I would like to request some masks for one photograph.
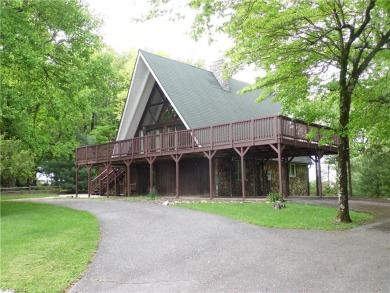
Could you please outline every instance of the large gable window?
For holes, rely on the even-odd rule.
[[[142,117],[137,132],[139,136],[147,134],[155,134],[185,129],[185,127],[174,109],[160,88],[157,83],[155,83]]]

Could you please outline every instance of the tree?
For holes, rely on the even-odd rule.
[[[85,6],[75,0],[41,1],[12,1],[2,0],[0,12],[2,21],[0,46],[1,74],[1,114],[0,127],[6,139],[16,138],[20,140],[29,148],[38,162],[45,156],[57,157],[70,155],[76,145],[75,134],[85,118],[85,114],[90,108],[89,92],[103,84],[101,75],[94,75],[93,71],[99,66],[108,68],[101,61],[93,58],[94,54],[101,49],[101,39],[95,32],[99,25],[99,21],[90,14]]]
[[[123,89],[123,82],[119,82],[119,72],[113,67],[116,56],[113,51],[106,50],[97,31],[100,25],[100,20],[93,16],[82,2],[77,0],[42,0],[38,1],[28,0],[0,0],[0,16],[1,20],[0,41],[1,82],[0,119],[0,128],[6,141],[18,140],[34,159],[35,169],[50,165],[73,164],[75,148],[83,142],[92,140],[92,136],[97,137],[99,142],[109,140],[115,133],[116,117],[111,111],[116,103],[116,94]],[[106,132],[95,130],[102,125],[110,123],[114,126],[106,127]],[[92,135],[92,131],[99,132]]]
[[[339,205],[337,220],[344,222],[350,222],[348,202],[348,179],[347,162],[349,161],[350,137],[353,133],[350,122],[355,109],[372,99],[376,100],[389,99],[388,92],[385,97],[376,96],[378,92],[371,90],[385,79],[389,72],[390,16],[390,0],[270,0],[256,1],[190,0],[189,5],[198,11],[194,23],[193,32],[196,39],[207,32],[210,36],[219,31],[225,33],[233,40],[234,46],[225,54],[230,58],[229,67],[229,75],[248,65],[254,64],[267,72],[266,77],[259,77],[256,82],[244,90],[262,89],[260,100],[274,94],[274,99],[282,102],[284,112],[298,118],[311,122],[315,121],[328,124],[334,127],[340,136],[340,141],[338,149]],[[170,1],[162,0],[151,0],[152,8],[149,17],[156,13],[158,7]]]
[[[382,145],[370,145],[370,147],[361,149],[359,155],[356,155],[352,160],[352,169],[354,194],[358,196],[375,197],[388,197],[390,193],[390,184],[389,180],[390,176],[390,168],[385,166],[390,166],[390,152],[385,150]]]
[[[20,140],[9,139],[4,141],[3,136],[0,136],[0,166],[1,182],[1,186],[6,187],[11,187],[17,185],[24,185],[31,183],[35,175],[34,172],[35,168],[34,159],[33,155],[29,151]]]

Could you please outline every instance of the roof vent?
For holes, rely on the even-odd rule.
[[[226,66],[225,64],[225,60],[224,59],[220,59],[211,63],[210,70],[211,70],[221,86],[224,90],[229,91],[230,89],[229,81],[228,80],[224,80],[223,76],[223,72]]]

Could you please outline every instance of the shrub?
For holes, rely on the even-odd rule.
[[[273,207],[276,209],[281,209],[286,207],[284,203],[283,205],[284,200],[282,195],[274,193],[270,193],[268,196],[269,201],[272,203],[273,203]]]
[[[270,193],[268,196],[268,200],[272,203],[279,202],[283,202],[284,200],[282,195],[275,193]]]
[[[152,188],[151,189],[150,187],[149,192],[146,197],[148,197],[146,198],[150,200],[154,200],[158,197],[158,193],[156,188],[154,187]]]

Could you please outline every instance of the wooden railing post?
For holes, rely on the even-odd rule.
[[[279,132],[278,121],[278,116],[274,116],[274,136],[275,140],[277,140],[279,136]]]
[[[233,124],[231,123],[229,124],[230,134],[230,142],[232,148],[233,146],[234,135],[233,130]]]
[[[178,141],[179,143],[178,137],[178,133],[176,130],[175,135],[175,143],[174,141],[176,153],[177,153],[179,148]]]
[[[212,150],[213,148],[213,135],[214,129],[212,125],[210,128],[210,144]]]
[[[251,126],[252,130],[251,128],[252,141],[252,145],[254,145],[255,135],[254,124],[254,120],[252,117],[251,122]]]
[[[297,137],[297,128],[296,130],[297,126],[296,121],[293,122],[294,130],[294,139],[296,143]]]
[[[191,133],[192,140],[191,138],[192,142],[192,151],[194,152],[195,145],[195,141],[194,130],[191,130],[190,134]]]

